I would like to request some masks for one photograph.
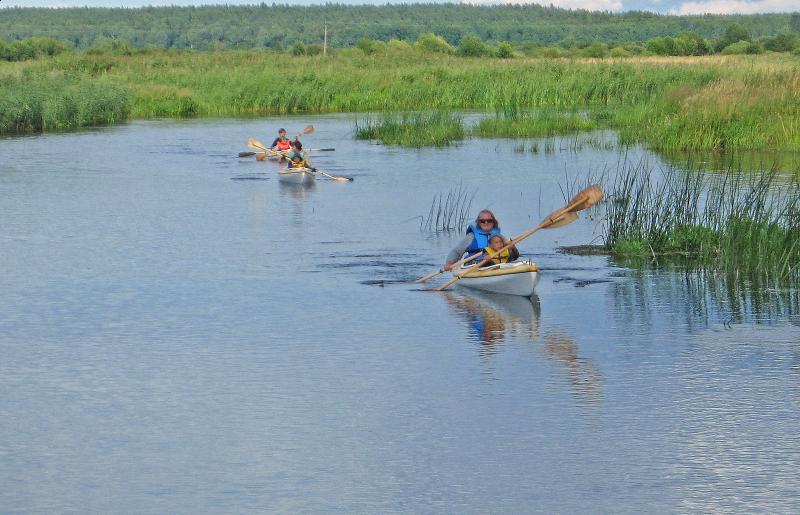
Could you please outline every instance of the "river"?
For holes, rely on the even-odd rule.
[[[722,277],[665,268],[632,269],[603,256],[564,256],[557,247],[600,242],[602,210],[592,210],[570,226],[537,233],[519,246],[543,268],[533,299],[473,293],[460,287],[436,294],[412,280],[438,268],[461,232],[433,232],[420,227],[436,196],[460,189],[475,195],[468,213],[490,206],[508,237],[524,232],[565,202],[565,196],[630,160],[665,166],[660,157],[641,148],[621,150],[598,135],[578,146],[571,137],[531,150],[509,140],[472,140],[444,149],[409,150],[353,140],[351,115],[296,118],[134,122],[108,129],[0,139],[0,489],[0,511],[15,513],[304,513],[747,512],[796,513],[800,508],[800,440],[800,308],[797,291],[726,282]],[[268,143],[280,125],[295,133],[311,122],[317,130],[303,139],[307,147],[336,147],[314,155],[314,164],[329,173],[354,177],[353,183],[322,181],[302,190],[277,183],[275,163],[236,158],[250,135]]]

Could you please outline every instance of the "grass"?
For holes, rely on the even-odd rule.
[[[723,56],[684,58],[566,59],[520,59],[462,58],[424,52],[409,46],[369,55],[355,49],[338,51],[335,56],[294,57],[263,51],[176,52],[156,51],[131,55],[64,53],[54,57],[3,65],[0,69],[0,98],[22,90],[44,88],[50,98],[64,84],[81,93],[96,84],[92,94],[99,97],[105,91],[120,96],[119,106],[129,106],[101,117],[110,123],[128,115],[135,118],[260,115],[339,112],[403,112],[476,110],[503,114],[475,129],[477,134],[512,137],[591,129],[597,126],[619,129],[624,142],[643,142],[655,149],[747,149],[800,150],[800,67],[795,56]],[[48,123],[18,125],[27,131],[76,126],[75,119],[65,107]],[[509,116],[543,109],[547,112],[589,112],[589,120],[571,115]],[[20,117],[6,101],[0,111],[4,119]],[[41,83],[19,80],[9,82],[8,77],[28,74]],[[0,130],[19,133],[16,124],[5,123]]]
[[[608,200],[606,225],[604,231],[605,244],[619,255],[651,257],[655,260],[662,256],[682,256],[692,258],[696,263],[729,273],[753,275],[765,274],[782,279],[800,276],[800,183],[769,170],[746,174],[738,170],[730,170],[722,176],[693,171],[683,172],[671,168],[663,177],[656,178],[642,163],[627,166],[606,191]]]
[[[10,70],[4,67],[0,72],[0,133],[31,133],[54,130],[72,129],[82,127],[113,124],[127,119],[131,109],[129,97],[123,88],[105,79],[89,80],[56,72],[44,73],[38,70],[24,69],[9,65]]]
[[[597,129],[598,125],[594,121],[573,113],[561,113],[549,111],[542,111],[533,113],[521,114],[511,116],[502,114],[480,120],[471,132],[476,135],[482,137],[520,138],[553,136]]]
[[[471,213],[471,207],[476,191],[470,193],[464,188],[462,184],[459,185],[447,192],[447,194],[440,193],[435,196],[433,200],[427,217],[422,220],[420,226],[421,230],[432,232],[447,232],[461,229],[466,226]]]
[[[355,122],[355,134],[357,139],[379,140],[381,143],[408,147],[445,146],[464,138],[465,132],[461,117],[448,112],[417,113],[386,113],[377,118],[368,118]]]

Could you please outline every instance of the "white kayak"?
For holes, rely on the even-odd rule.
[[[286,168],[278,171],[278,180],[283,183],[305,185],[314,183],[316,174],[311,169],[305,168]]]
[[[481,268],[475,268],[475,266],[461,266],[453,270],[453,275],[468,274],[463,276],[456,284],[469,288],[488,292],[529,297],[533,295],[538,279],[538,267],[533,263],[526,261],[514,261],[516,262],[502,264]]]

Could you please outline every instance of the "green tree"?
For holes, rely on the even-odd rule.
[[[514,57],[514,50],[512,46],[509,42],[501,42],[498,46],[496,54],[498,58],[504,58],[502,59],[510,58]]]
[[[676,48],[675,41],[670,37],[656,37],[647,41],[646,46],[647,50],[652,53],[658,55],[676,55]]]
[[[476,36],[470,35],[462,38],[459,44],[457,51],[459,55],[467,57],[480,57],[488,54],[488,47]]]
[[[417,40],[417,46],[427,52],[451,54],[455,52],[455,49],[440,36],[438,36],[432,33],[421,33]]]
[[[776,52],[790,52],[795,48],[799,46],[800,37],[793,34],[782,33],[772,37],[764,38],[762,42],[765,49]]]
[[[725,34],[723,38],[724,46],[728,46],[739,41],[750,41],[750,33],[745,27],[738,23],[732,23],[726,27]]]
[[[695,32],[684,31],[675,38],[675,49],[677,55],[705,55],[711,53],[711,47],[707,41],[700,35]]]
[[[798,34],[800,34],[800,12],[796,12],[791,15],[790,22],[789,26],[792,31]]]

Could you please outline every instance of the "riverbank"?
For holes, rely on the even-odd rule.
[[[36,132],[118,122],[128,118],[271,115],[299,113],[478,110],[499,114],[496,120],[477,131],[482,136],[528,136],[520,127],[518,115],[532,109],[584,110],[590,120],[586,128],[605,127],[619,130],[624,142],[642,142],[655,149],[697,149],[800,150],[800,71],[796,57],[786,55],[686,57],[680,58],[656,57],[608,59],[525,59],[461,58],[400,48],[366,56],[357,49],[339,52],[336,56],[294,57],[261,51],[185,52],[156,51],[132,55],[68,53],[32,61],[4,64],[0,72],[0,133]],[[582,127],[570,116],[552,118],[557,125],[548,129],[559,133],[559,119],[576,131]],[[69,99],[87,115],[74,117]],[[109,104],[123,107],[109,111]]]

